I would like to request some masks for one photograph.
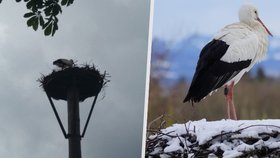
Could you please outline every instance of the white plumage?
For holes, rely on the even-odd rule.
[[[242,70],[232,79],[224,85],[228,85],[232,83],[233,80],[235,85],[240,80],[244,73],[249,71],[253,66],[255,64],[260,61],[265,57],[267,50],[268,38],[268,34],[272,35],[270,32],[262,22],[258,16],[258,12],[255,6],[249,5],[245,5],[240,8],[239,13],[239,18],[240,22],[238,23],[231,24],[222,29],[217,35],[215,35],[214,39],[223,41],[227,43],[229,47],[227,51],[221,59],[223,61],[230,63],[236,62],[244,60],[252,60],[250,66]]]
[[[249,71],[253,66],[253,65],[262,60],[265,56],[267,51],[268,35],[272,35],[260,19],[256,8],[252,5],[243,5],[239,11],[239,18],[240,22],[234,23],[226,26],[215,35],[212,41],[209,42],[202,50],[200,55],[192,82],[187,95],[184,101],[198,102],[206,96],[221,87],[225,85],[225,93],[228,105],[228,114],[229,118],[236,119],[235,108],[232,100],[233,96],[233,86],[240,80],[244,73]]]

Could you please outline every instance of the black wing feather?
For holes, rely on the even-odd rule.
[[[192,82],[187,95],[183,102],[191,101],[192,102],[198,102],[206,96],[212,91],[224,85],[228,81],[234,77],[243,69],[247,67],[251,64],[251,60],[240,61],[231,63],[228,63],[220,60],[227,51],[229,46],[224,41],[218,40],[213,40],[207,44],[202,50],[197,64],[196,71],[193,77]]]

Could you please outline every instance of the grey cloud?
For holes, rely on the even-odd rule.
[[[59,29],[55,37],[44,37],[42,31],[35,32],[25,26],[26,21],[22,16],[26,11],[23,4],[18,4],[12,1],[5,1],[0,6],[0,29],[1,36],[0,41],[0,90],[0,98],[1,102],[0,109],[0,157],[20,158],[60,158],[68,156],[68,145],[62,134],[46,97],[36,80],[40,77],[40,73],[46,74],[52,71],[52,61],[60,57],[77,59],[79,63],[95,63],[100,70],[109,72],[112,77],[110,82],[103,93],[106,98],[98,100],[85,137],[82,141],[83,157],[113,157],[140,157],[144,102],[145,80],[148,30],[149,8],[148,1],[136,0],[122,0],[120,4],[115,0],[80,1],[76,0],[72,6],[63,9],[63,13],[60,17]],[[90,106],[90,101],[81,102],[82,113],[81,117],[83,122],[87,114],[86,109]],[[59,101],[57,107],[66,124],[65,103]]]

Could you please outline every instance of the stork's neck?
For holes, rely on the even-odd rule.
[[[256,56],[256,62],[260,61],[260,60],[264,59],[267,53],[268,41],[268,34],[264,27],[260,24],[259,25],[255,25],[253,28],[253,30],[256,34],[259,40],[257,41],[259,41],[258,46],[259,47],[258,52]]]

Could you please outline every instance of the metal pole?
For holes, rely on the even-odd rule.
[[[49,94],[48,93],[47,91],[46,93],[52,108],[57,119],[60,127],[65,138],[67,139],[68,137],[65,130],[60,118],[54,104]]]
[[[84,127],[81,137],[83,138],[87,129],[88,124],[92,114],[93,109],[95,105],[98,95],[98,93],[95,97],[90,110],[89,114]]]
[[[69,158],[81,158],[81,143],[80,126],[79,107],[79,93],[77,88],[75,84],[74,83],[72,87],[69,87],[67,96],[68,112],[68,133],[69,133],[68,137],[69,143]]]

